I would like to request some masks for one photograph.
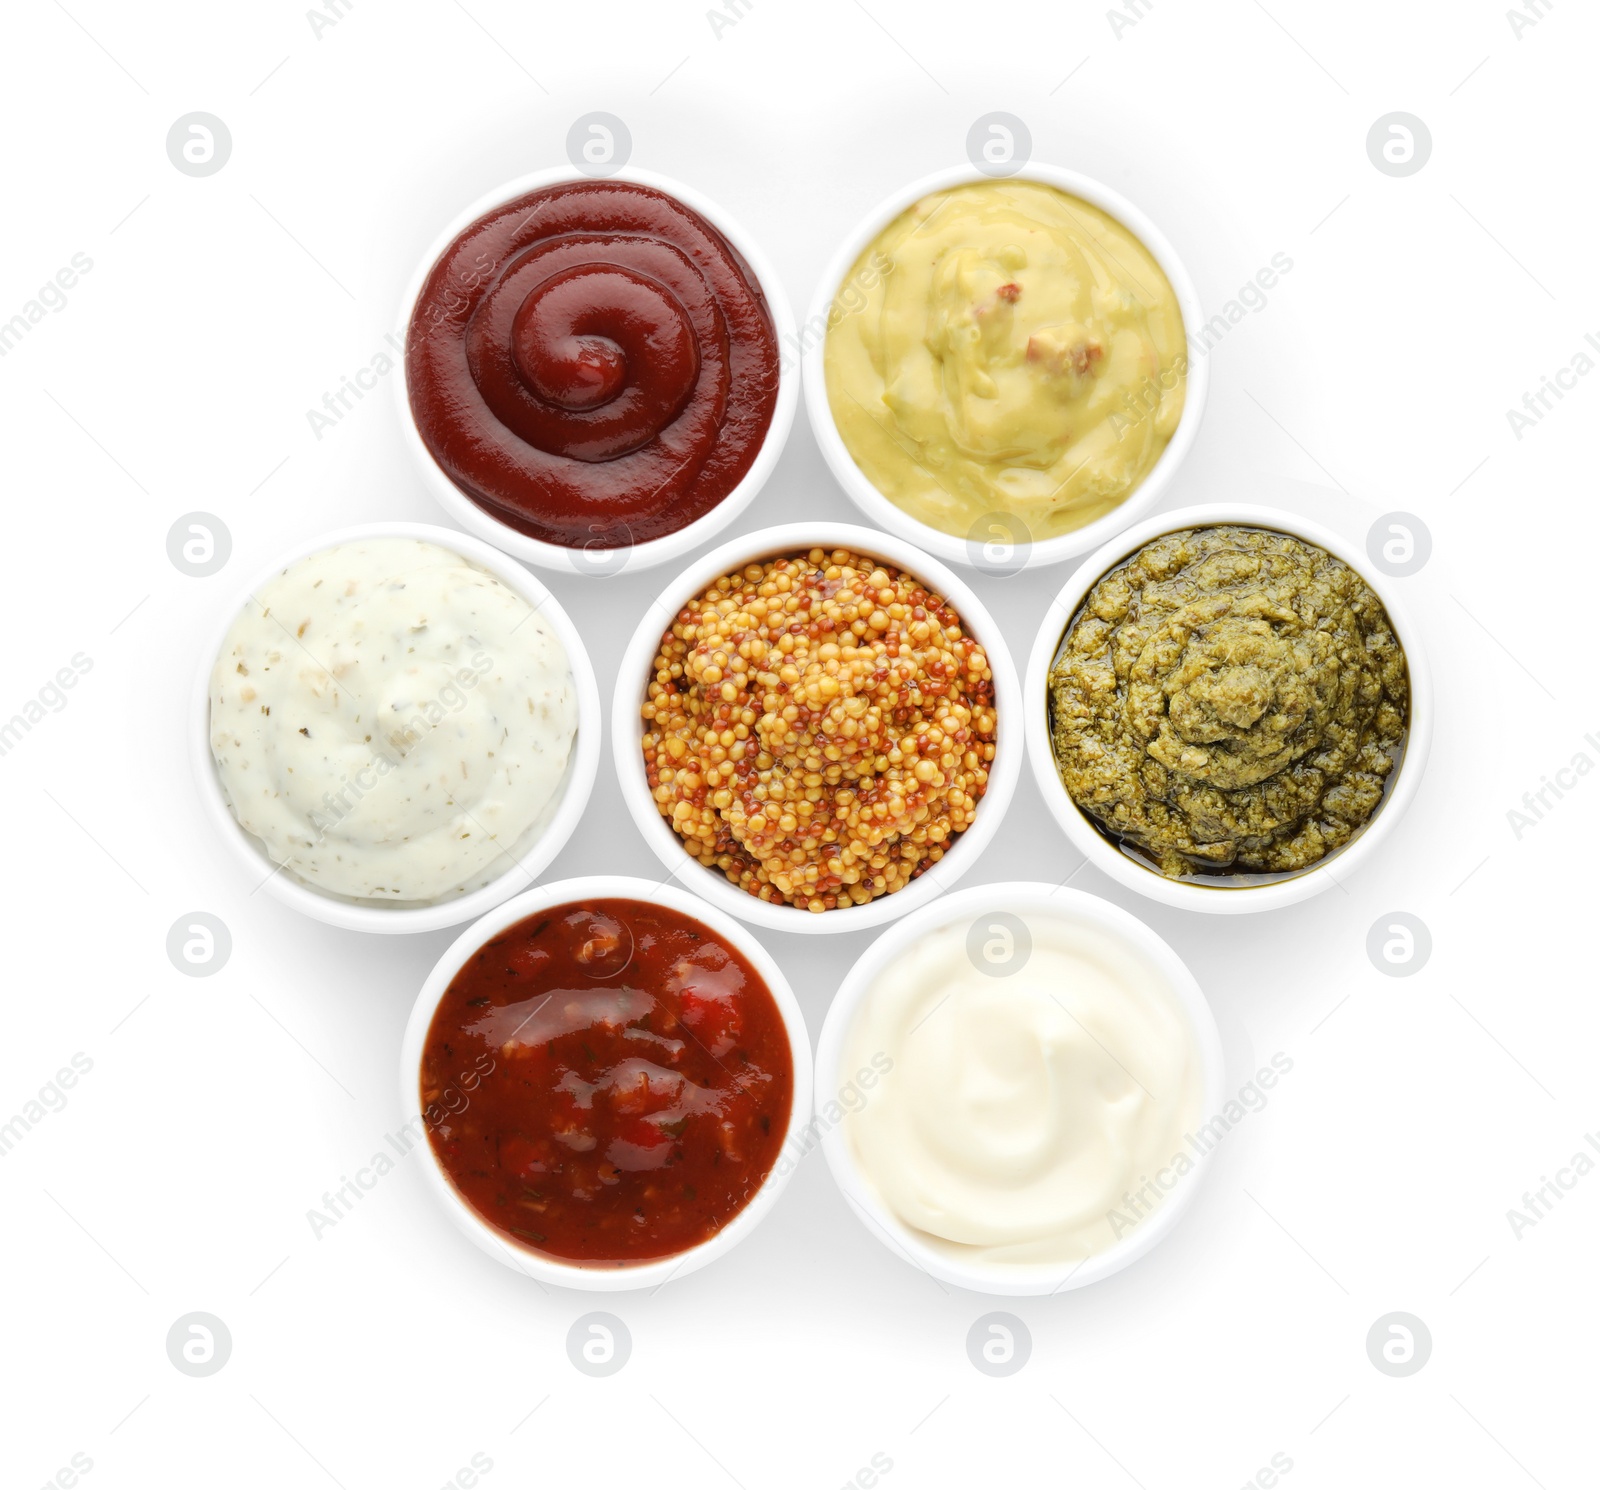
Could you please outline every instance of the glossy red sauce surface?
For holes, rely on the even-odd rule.
[[[515,924],[478,950],[454,977],[436,1011],[424,1046],[419,1093],[432,1149],[458,1191],[479,1215],[513,1244],[571,1261],[595,1264],[637,1262],[679,1253],[713,1236],[747,1204],[772,1170],[786,1135],[793,1092],[792,1058],[782,1014],[763,980],[745,958],[704,925],[673,910],[624,899],[558,906]],[[459,1091],[461,1070],[484,1073],[467,1092]]]
[[[547,187],[497,207],[459,235],[429,272],[412,313],[406,356],[409,399],[416,428],[441,469],[478,505],[524,534],[568,547],[615,548],[667,535],[703,516],[732,491],[753,464],[771,420],[778,391],[778,345],[770,310],[747,263],[704,218],[665,193],[634,183],[585,181]]]

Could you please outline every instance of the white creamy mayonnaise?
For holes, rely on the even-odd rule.
[[[860,1109],[847,1115],[845,1136],[862,1171],[889,1209],[937,1250],[976,1265],[1070,1265],[1110,1248],[1131,1233],[1194,1165],[1186,1138],[1201,1115],[1205,1067],[1194,1029],[1165,976],[1132,947],[1092,925],[1035,912],[1020,917],[1027,934],[964,919],[924,936],[883,969],[867,992],[845,1039],[841,1070],[855,1070],[887,1056],[893,1067]]]
[[[577,727],[576,693],[565,649],[547,620],[497,577],[446,548],[411,538],[383,537],[340,544],[296,561],[256,591],[229,631],[211,673],[210,738],[220,785],[237,822],[261,842],[269,859],[318,889],[341,896],[392,903],[424,903],[453,898],[499,878],[553,816]]]

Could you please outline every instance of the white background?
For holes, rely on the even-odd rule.
[[[1145,2],[1119,35],[1099,5],[754,0],[719,36],[699,0],[523,6],[508,0],[360,0],[318,35],[297,2],[172,7],[70,0],[7,7],[0,108],[9,194],[0,254],[0,321],[80,251],[94,269],[0,361],[0,432],[9,525],[0,716],[9,717],[79,651],[93,670],[0,764],[9,896],[0,1122],[81,1051],[94,1069],[1,1160],[0,1467],[6,1485],[37,1487],[80,1452],[90,1486],[442,1486],[478,1452],[494,1461],[486,1482],[833,1488],[885,1454],[888,1486],[1239,1487],[1281,1453],[1299,1486],[1592,1484],[1597,1174],[1517,1240],[1505,1214],[1600,1128],[1593,931],[1600,774],[1586,777],[1518,840],[1506,813],[1596,737],[1593,434],[1600,377],[1587,379],[1519,440],[1505,413],[1600,331],[1594,284],[1593,12],[1562,0],[1518,36],[1501,0]],[[1233,1087],[1277,1051],[1295,1068],[1225,1143],[1197,1205],[1156,1253],[1107,1283],[1047,1300],[1001,1303],[942,1289],[891,1254],[850,1215],[816,1155],[743,1248],[651,1297],[546,1293],[461,1240],[404,1165],[318,1241],[305,1217],[398,1123],[397,1045],[412,998],[450,934],[372,939],[312,924],[258,894],[210,834],[191,787],[183,718],[199,640],[251,572],[318,531],[382,517],[444,521],[403,456],[392,389],[371,395],[319,442],[305,414],[399,329],[401,287],[444,220],[503,179],[563,161],[570,122],[596,108],[628,122],[635,166],[680,178],[722,204],[763,245],[802,314],[834,245],[877,201],[917,175],[961,161],[971,121],[1001,108],[1029,122],[1036,156],[1104,179],[1164,227],[1213,311],[1280,251],[1295,267],[1216,350],[1206,423],[1168,502],[1262,499],[1319,517],[1357,540],[1390,508],[1424,517],[1435,557],[1403,590],[1430,640],[1440,717],[1426,782],[1405,824],[1343,892],[1259,918],[1210,918],[1156,908],[1086,870],[1072,882],[1145,916],[1195,969],[1221,1023]],[[1027,780],[973,879],[1067,878],[1077,863]],[[661,572],[623,581],[554,579],[605,683]],[[802,414],[776,476],[740,525],[855,513],[828,477]],[[587,819],[550,874],[658,870],[620,807],[608,756]],[[815,1030],[864,937],[769,937]],[[234,937],[230,963],[209,980],[180,977],[163,950],[169,926],[195,909],[220,915]],[[567,1362],[566,1330],[593,1306],[627,1321],[634,1355],[619,1375],[592,1381]],[[993,1306],[1027,1322],[1034,1354],[1020,1374],[994,1381],[968,1364],[966,1331]],[[221,515],[235,541],[227,568],[198,581],[167,561],[167,528],[195,508]],[[1061,571],[977,584],[1023,662]],[[227,1367],[198,1381],[168,1364],[166,1330],[192,1309],[222,1317],[234,1337]],[[234,136],[226,168],[194,180],[168,163],[167,128],[193,109],[220,115]],[[1415,977],[1382,977],[1364,952],[1369,927],[1396,909],[1424,919],[1434,952]],[[1425,119],[1434,149],[1421,173],[1394,180],[1368,160],[1367,129],[1392,109]],[[1392,1309],[1427,1321],[1432,1358],[1406,1380],[1373,1369],[1365,1334]]]

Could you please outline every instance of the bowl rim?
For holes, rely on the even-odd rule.
[[[783,1143],[759,1190],[733,1218],[711,1238],[673,1256],[614,1268],[587,1267],[540,1254],[506,1241],[478,1215],[447,1177],[424,1133],[418,1145],[424,1152],[425,1185],[462,1232],[497,1261],[540,1282],[586,1291],[613,1292],[659,1286],[672,1278],[686,1276],[726,1253],[749,1235],[774,1206],[796,1167],[782,1162],[786,1146],[812,1109],[813,1067],[810,1038],[799,1003],[781,967],[752,930],[697,897],[670,885],[628,875],[591,875],[555,881],[535,887],[495,907],[463,931],[441,955],[425,979],[413,1005],[402,1037],[399,1070],[402,1110],[408,1121],[420,1115],[418,1083],[422,1050],[437,1007],[457,972],[477,949],[508,926],[553,906],[602,899],[629,899],[676,910],[736,947],[763,977],[781,1015],[790,1050],[793,1072],[791,1106]]]
[[[1009,176],[994,177],[968,164],[929,174],[893,192],[859,222],[832,257],[817,288],[802,333],[802,363],[808,419],[831,472],[857,507],[873,522],[947,562],[985,569],[973,559],[969,539],[943,532],[904,511],[878,490],[855,462],[838,431],[827,393],[824,357],[829,313],[856,259],[888,224],[925,195],[961,185],[1032,181],[1080,198],[1120,222],[1145,245],[1165,274],[1177,299],[1184,324],[1187,385],[1184,408],[1172,437],[1146,477],[1119,505],[1087,525],[1056,537],[1014,546],[1017,562],[1007,564],[1004,573],[1058,564],[1093,550],[1148,512],[1166,492],[1195,442],[1207,402],[1210,380],[1209,349],[1196,352],[1198,332],[1206,323],[1200,297],[1187,268],[1161,229],[1133,202],[1099,180],[1062,167],[1031,160]]]
[[[726,528],[746,510],[773,473],[792,430],[800,392],[800,379],[786,367],[782,348],[795,337],[794,314],[781,280],[758,244],[722,207],[674,178],[625,166],[600,178],[568,165],[527,172],[481,195],[453,217],[426,250],[407,282],[400,308],[400,378],[395,380],[402,441],[431,494],[452,520],[474,536],[527,563],[565,574],[605,577],[636,572],[682,557]],[[550,543],[520,532],[471,500],[438,465],[421,437],[412,416],[404,349],[421,286],[443,253],[461,232],[493,209],[517,197],[553,185],[578,181],[634,183],[660,191],[702,216],[747,262],[772,316],[779,351],[778,392],[772,415],[755,460],[739,483],[708,513],[676,532],[622,549],[576,549]]]
[[[570,839],[588,804],[598,769],[603,728],[600,698],[593,667],[580,635],[560,603],[539,578],[494,546],[456,530],[417,522],[387,521],[352,525],[305,539],[256,572],[248,585],[238,589],[208,629],[190,694],[188,722],[191,764],[205,815],[248,874],[270,871],[260,885],[281,902],[321,922],[344,929],[385,934],[405,934],[437,930],[466,922],[493,908],[543,872]],[[210,678],[228,633],[257,590],[295,562],[341,544],[383,538],[416,539],[458,554],[501,580],[549,621],[566,651],[576,699],[578,720],[559,803],[540,837],[502,875],[469,894],[431,905],[366,905],[335,896],[276,869],[261,844],[238,824],[223,794],[210,743]]]
[[[771,526],[735,538],[699,557],[653,600],[636,628],[620,661],[612,708],[613,755],[621,794],[633,821],[670,876],[728,914],[768,930],[820,934],[858,931],[887,924],[930,902],[967,872],[998,830],[1018,783],[1025,744],[1023,729],[1006,723],[1021,711],[1021,688],[1001,629],[970,587],[948,568],[899,536],[847,523],[816,521]],[[639,712],[658,642],[684,603],[717,578],[753,561],[817,548],[850,550],[887,561],[945,596],[986,651],[994,680],[998,726],[996,754],[975,820],[935,864],[902,889],[860,905],[820,913],[762,901],[696,861],[663,820],[652,797],[639,744]]]
[[[1037,881],[1005,881],[962,888],[926,906],[892,926],[863,951],[844,978],[825,1018],[816,1054],[815,1081],[819,1101],[841,1081],[845,1045],[857,1015],[884,969],[924,934],[998,908],[1016,912],[1066,916],[1122,939],[1167,977],[1169,989],[1186,1017],[1202,1066],[1201,1124],[1227,1103],[1226,1062],[1214,1013],[1192,971],[1167,941],[1130,911],[1084,891]],[[1068,1269],[1045,1264],[993,1268],[961,1262],[934,1248],[888,1207],[852,1151],[842,1120],[823,1131],[821,1145],[834,1180],[855,1213],[885,1246],[938,1279],[976,1292],[1009,1296],[1039,1296],[1081,1288],[1118,1272],[1152,1249],[1177,1225],[1206,1175],[1213,1149],[1200,1153],[1157,1210],[1115,1245]]]
[[[1423,640],[1389,577],[1375,573],[1366,555],[1338,534],[1282,508],[1216,502],[1158,514],[1114,537],[1080,566],[1053,599],[1038,630],[1026,673],[1025,729],[1032,772],[1049,811],[1074,847],[1114,881],[1148,898],[1178,909],[1223,914],[1251,913],[1296,904],[1343,882],[1374,853],[1399,823],[1419,789],[1431,744],[1433,725],[1432,679]],[[1212,886],[1171,880],[1120,852],[1094,827],[1067,794],[1058,777],[1049,730],[1047,698],[1048,675],[1066,626],[1089,590],[1109,570],[1154,539],[1178,530],[1223,525],[1253,526],[1280,532],[1329,552],[1350,566],[1371,588],[1383,604],[1406,657],[1410,697],[1409,719],[1404,751],[1387,794],[1366,826],[1344,847],[1306,871],[1278,880],[1248,886]]]

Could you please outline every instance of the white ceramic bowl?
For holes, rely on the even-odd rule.
[[[733,540],[701,557],[664,590],[639,624],[621,662],[612,711],[613,752],[623,798],[639,830],[662,863],[685,886],[728,913],[770,930],[806,933],[857,931],[884,924],[928,903],[965,874],[997,830],[1016,787],[1024,745],[1017,678],[1001,631],[972,590],[947,568],[902,539],[857,526],[834,523],[801,523],[764,529]],[[735,886],[721,872],[701,866],[663,819],[652,796],[641,747],[643,729],[639,715],[659,642],[683,605],[718,578],[751,563],[816,548],[847,549],[888,562],[945,596],[959,613],[970,634],[984,646],[993,672],[997,718],[997,750],[974,822],[934,865],[904,888],[864,904],[819,913],[760,900]]]
[[[808,417],[828,465],[845,491],[871,521],[942,559],[1004,574],[1055,564],[1090,551],[1151,509],[1165,492],[1196,439],[1209,387],[1209,357],[1193,355],[1194,336],[1205,323],[1199,296],[1186,269],[1165,236],[1135,205],[1099,182],[1068,170],[1032,162],[1004,181],[1030,181],[1057,188],[1102,210],[1136,235],[1160,265],[1177,297],[1190,347],[1184,408],[1172,438],[1147,476],[1121,504],[1090,524],[1060,536],[1006,548],[997,559],[967,538],[948,534],[914,517],[887,498],[856,465],[835,424],[827,392],[824,365],[826,331],[836,299],[858,257],[896,217],[928,194],[964,184],[999,184],[972,166],[953,168],[925,177],[897,191],[863,220],[839,248],[822,279],[802,334],[804,339],[803,368]]]
[[[1226,1102],[1224,1057],[1214,1017],[1191,971],[1158,935],[1129,912],[1083,892],[1042,883],[1016,882],[975,886],[952,893],[899,922],[874,941],[849,972],[830,1006],[819,1041],[816,1070],[819,1112],[833,1093],[847,1091],[854,1076],[842,1067],[850,1030],[878,975],[923,936],[952,924],[970,923],[995,911],[1066,918],[1095,928],[1124,943],[1162,976],[1188,1019],[1202,1071],[1201,1123],[1220,1111]],[[825,1128],[821,1142],[830,1170],[847,1200],[875,1236],[897,1254],[940,1280],[978,1292],[1019,1296],[1055,1294],[1099,1281],[1144,1255],[1172,1230],[1191,1200],[1205,1172],[1209,1155],[1192,1146],[1188,1154],[1194,1167],[1177,1179],[1158,1208],[1111,1248],[1075,1265],[993,1266],[954,1258],[893,1212],[859,1162],[842,1121]]]
[[[1266,507],[1217,504],[1182,509],[1158,515],[1119,535],[1083,562],[1052,603],[1039,630],[1026,673],[1026,731],[1030,763],[1045,803],[1074,846],[1102,871],[1122,885],[1171,907],[1222,914],[1250,913],[1295,904],[1346,880],[1394,830],[1419,788],[1431,742],[1433,715],[1431,678],[1422,639],[1396,595],[1394,582],[1373,571],[1364,553],[1334,533],[1290,513]],[[1049,728],[1048,677],[1066,627],[1090,589],[1107,572],[1153,539],[1180,529],[1233,524],[1281,531],[1335,555],[1362,577],[1382,601],[1407,659],[1410,690],[1410,717],[1404,752],[1377,812],[1346,846],[1308,870],[1250,886],[1214,886],[1170,879],[1119,850],[1072,801],[1058,777]]]
[[[428,1032],[439,1002],[459,969],[486,942],[520,920],[555,906],[604,899],[629,899],[668,907],[702,924],[741,953],[765,981],[782,1016],[793,1064],[793,1088],[784,1146],[812,1110],[811,1044],[799,1006],[781,969],[751,931],[689,893],[643,879],[605,875],[564,880],[538,887],[496,908],[459,936],[435,965],[419,993],[403,1037],[400,1070],[401,1109],[410,1119],[419,1116],[421,1059]],[[708,1240],[673,1257],[619,1267],[595,1267],[566,1262],[510,1243],[480,1218],[450,1181],[425,1137],[420,1141],[426,1186],[466,1236],[503,1264],[547,1284],[594,1291],[616,1291],[652,1287],[691,1273],[732,1249],[753,1231],[775,1203],[796,1167],[780,1156],[758,1191],[725,1227]]]
[[[411,933],[437,930],[473,919],[534,882],[570,838],[590,798],[601,751],[601,712],[594,672],[580,636],[556,599],[534,575],[491,545],[453,530],[417,523],[391,522],[359,525],[309,539],[265,568],[235,597],[209,634],[191,692],[189,728],[192,763],[204,811],[253,883],[286,904],[318,920],[345,929],[384,933]],[[417,539],[455,552],[500,579],[547,618],[566,651],[577,700],[578,726],[558,797],[514,852],[516,866],[486,885],[461,897],[432,904],[388,905],[353,899],[319,889],[272,864],[261,842],[238,825],[223,793],[210,747],[209,685],[212,668],[232,625],[254,593],[292,563],[338,544],[377,538]]]
[[[625,167],[599,182],[633,182],[670,195],[705,219],[736,249],[750,268],[771,312],[779,349],[779,388],[772,418],[757,457],[739,484],[711,511],[677,532],[620,549],[574,549],[530,537],[498,519],[464,493],[435,461],[413,422],[405,373],[396,381],[403,439],[432,494],[454,521],[476,536],[529,563],[564,573],[607,576],[637,571],[682,557],[726,528],[748,507],[774,470],[791,429],[799,393],[799,376],[784,365],[783,349],[794,340],[793,314],[779,278],[759,248],[721,208],[677,181]],[[563,182],[595,180],[569,166],[524,175],[476,200],[449,223],[424,255],[407,287],[400,316],[407,331],[424,280],[455,238],[487,212],[516,197]]]

